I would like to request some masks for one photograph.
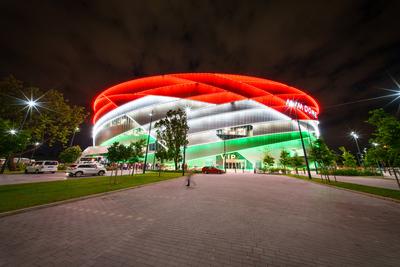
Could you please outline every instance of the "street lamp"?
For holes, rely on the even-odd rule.
[[[39,142],[35,142],[34,144],[34,148],[31,156],[31,159],[33,159],[34,154],[38,146],[40,146],[40,143]]]
[[[308,161],[307,153],[306,151],[303,137],[299,120],[298,115],[299,110],[298,105],[299,104],[296,100],[296,102],[293,101],[293,104],[289,105],[289,109],[294,109],[296,116],[297,123],[298,125],[298,129],[301,141],[303,152],[306,164],[308,175],[309,179],[312,179],[311,173]]]
[[[302,147],[306,164],[306,166],[308,174],[309,179],[312,179],[311,173],[308,161],[307,153],[305,147],[305,146],[301,129],[300,124],[297,113],[296,111],[296,116],[298,127],[299,132],[302,145]]]
[[[183,155],[182,170],[182,174],[184,177],[185,173],[185,167],[186,161],[185,163],[186,158],[185,160],[186,154],[186,141],[183,148]],[[187,106],[185,107],[186,121],[188,117],[190,112],[191,112],[191,107],[189,106]],[[190,186],[190,178],[188,178],[188,181],[187,186]],[[185,130],[185,140],[187,136],[187,130]]]
[[[22,100],[22,103],[25,105],[23,109],[25,109],[27,110],[23,121],[22,122],[20,128],[21,129],[23,128],[27,118],[29,114],[31,114],[33,109],[39,111],[38,108],[39,107],[41,106],[41,103],[38,101],[41,97],[37,99],[33,99],[33,96],[30,97],[32,98],[29,98],[24,95],[25,99],[26,100]]]
[[[18,130],[13,129],[11,129],[7,132],[9,132],[9,134],[14,135],[16,135],[17,131]]]
[[[73,143],[76,132],[79,132],[80,130],[79,126],[78,128],[77,126],[74,130],[72,138],[71,137],[70,148],[73,144]]]
[[[153,116],[153,111],[151,111],[150,115],[149,113],[150,119],[150,124],[148,134],[146,149],[145,156],[144,164],[143,169],[143,174],[145,174],[146,170],[148,151],[149,144],[150,138],[151,129]]]
[[[353,131],[349,134],[352,136],[355,141],[357,147],[358,153],[357,159],[358,159],[360,165],[362,165],[363,164],[361,158],[361,153],[360,148],[358,142],[359,135],[355,132]]]

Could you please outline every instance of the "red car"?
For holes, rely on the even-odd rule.
[[[224,171],[212,166],[207,166],[202,168],[202,173],[209,174],[207,173],[218,174],[223,174],[224,172]]]

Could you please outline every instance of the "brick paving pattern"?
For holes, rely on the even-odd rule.
[[[195,176],[196,188],[185,189],[183,178],[104,196],[0,218],[0,266],[400,266],[400,204],[291,178],[267,175],[201,175]]]

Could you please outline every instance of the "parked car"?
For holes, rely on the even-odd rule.
[[[99,176],[105,175],[106,171],[106,169],[103,165],[93,164],[74,164],[72,165],[71,165],[67,168],[66,173],[70,176],[74,176],[79,177],[83,175],[101,175]]]
[[[58,169],[58,165],[59,165],[58,161],[50,161],[44,160],[46,161],[37,161],[29,165],[25,168],[25,173],[41,173],[48,172],[55,173]]]
[[[223,174],[224,172],[224,171],[212,166],[206,166],[202,168],[202,173],[209,174],[209,173],[216,174]]]

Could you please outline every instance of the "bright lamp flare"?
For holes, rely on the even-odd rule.
[[[353,131],[349,134],[354,138],[357,139],[359,138],[359,135]]]

